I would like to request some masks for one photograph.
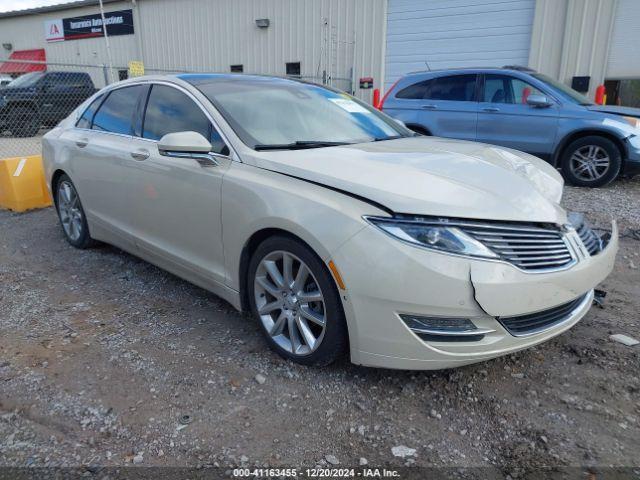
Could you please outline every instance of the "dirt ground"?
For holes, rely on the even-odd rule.
[[[549,342],[514,355],[454,370],[429,372],[403,372],[357,367],[345,361],[321,370],[290,364],[269,351],[252,319],[241,315],[219,298],[108,245],[80,252],[65,243],[52,208],[23,214],[0,211],[0,466],[76,466],[92,471],[90,466],[276,466],[303,467],[325,466],[450,467],[489,467],[514,479],[537,467],[640,467],[640,346],[630,347],[612,341],[608,336],[620,332],[640,339],[640,245],[630,229],[639,229],[640,182],[619,182],[604,190],[567,189],[567,207],[588,212],[597,226],[606,227],[610,214],[622,216],[623,237],[615,270],[601,287],[608,292],[605,309],[594,308],[576,327]],[[402,458],[391,451],[401,445],[416,450]]]

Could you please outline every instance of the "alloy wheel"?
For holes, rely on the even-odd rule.
[[[611,161],[609,155],[605,149],[597,145],[586,145],[576,150],[570,158],[570,166],[571,170],[576,177],[582,180],[589,181],[594,181],[603,177],[609,169]]]
[[[318,282],[309,268],[301,259],[289,252],[283,251],[275,251],[264,257],[257,268],[254,281],[255,302],[259,316],[267,333],[281,348],[294,355],[304,356],[313,352],[320,346],[326,330],[326,312],[324,296]]]
[[[58,188],[57,203],[59,215],[64,231],[71,241],[78,241],[82,234],[83,228],[83,214],[81,209],[78,195],[73,185],[66,180],[61,182]]]

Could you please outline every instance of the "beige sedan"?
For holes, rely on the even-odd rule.
[[[344,93],[294,80],[256,76],[208,74],[144,77],[110,85],[88,100],[42,139],[46,174],[66,239],[77,248],[87,248],[97,240],[118,246],[224,298],[236,308],[252,312],[269,345],[282,356],[306,365],[325,365],[348,352],[353,363],[390,368],[415,369],[447,368],[488,359],[543,342],[573,326],[590,310],[594,287],[611,272],[617,249],[616,227],[603,237],[593,232],[581,216],[568,214],[559,206],[563,185],[560,175],[547,163],[523,153],[482,144],[417,136],[399,123]]]

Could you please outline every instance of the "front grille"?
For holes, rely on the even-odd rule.
[[[585,247],[592,256],[598,253],[602,250],[602,244],[601,240],[595,232],[584,223],[577,228],[577,232],[581,240]]]
[[[523,336],[541,332],[561,323],[569,317],[577,307],[581,304],[588,294],[586,294],[572,301],[550,309],[531,314],[509,317],[497,317],[497,319],[508,332],[515,336]]]
[[[567,245],[564,240],[560,231],[526,226],[480,224],[466,225],[462,224],[459,228],[483,244],[497,254],[504,260],[522,269],[531,271],[562,268],[570,264],[574,261]]]

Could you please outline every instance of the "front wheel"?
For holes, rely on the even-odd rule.
[[[346,324],[338,292],[327,268],[314,252],[301,242],[285,236],[276,236],[266,239],[256,250],[249,265],[248,288],[251,308],[270,347],[283,357],[305,365],[322,366],[330,364],[346,351],[348,341]]]
[[[570,183],[576,186],[589,187],[600,187],[608,184],[614,180],[620,172],[622,161],[621,153],[617,146],[609,139],[599,136],[588,136],[578,139],[567,146],[561,159],[562,172],[565,179]]]

